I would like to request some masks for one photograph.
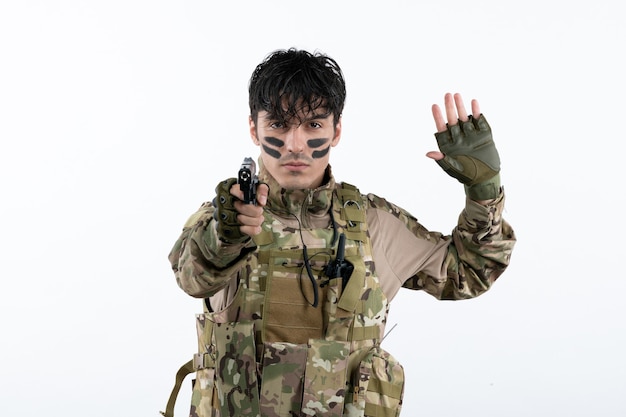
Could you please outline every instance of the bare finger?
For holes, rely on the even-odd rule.
[[[442,132],[446,130],[446,123],[440,108],[438,105],[434,104],[432,107],[432,112],[433,116],[436,126],[437,132]]]
[[[258,186],[257,191],[257,201],[260,206],[264,206],[266,205],[269,192],[269,187],[267,184],[263,183]]]
[[[243,198],[243,192],[241,189],[239,184],[238,183],[234,183],[229,190],[231,195],[235,196],[237,199],[242,200]]]
[[[456,109],[453,96],[449,93],[446,93],[444,101],[445,101],[446,117],[447,115],[448,125],[451,126],[456,125],[458,120]]]
[[[458,119],[464,122],[468,120],[468,117],[467,112],[464,105],[463,100],[460,94],[456,93],[455,95],[454,93],[454,100],[458,114]]]
[[[472,114],[475,119],[479,118],[481,114],[479,104],[477,100],[475,99],[473,99],[471,103],[472,109]]]
[[[427,157],[432,159],[435,160],[440,160],[444,158],[445,156],[444,154],[438,151],[430,151],[426,153],[426,155]]]

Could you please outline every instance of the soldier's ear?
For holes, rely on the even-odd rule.
[[[255,145],[259,146],[260,144],[258,137],[256,125],[252,117],[253,116],[249,116],[249,123],[250,135],[252,140]]]
[[[331,142],[331,146],[336,146],[339,142],[341,138],[342,128],[342,121],[340,116],[339,120],[335,126],[334,130],[334,134],[333,138]]]

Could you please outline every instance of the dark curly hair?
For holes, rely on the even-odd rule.
[[[252,119],[256,124],[259,111],[265,110],[275,119],[281,121],[287,121],[295,117],[300,121],[300,114],[320,109],[324,110],[323,117],[333,114],[336,126],[342,113],[346,96],[345,82],[341,69],[335,60],[319,52],[312,53],[294,48],[286,50],[277,50],[270,54],[256,67],[249,81],[249,106]]]

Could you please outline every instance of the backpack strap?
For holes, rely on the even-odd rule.
[[[346,238],[357,241],[366,242],[367,238],[366,229],[366,219],[364,203],[363,199],[357,187],[347,183],[343,182],[336,189],[337,196],[339,201],[339,207],[334,209],[338,211],[339,217],[345,224],[345,232]]]
[[[174,413],[174,409],[175,403],[183,381],[187,375],[196,371],[193,359],[181,366],[176,375],[176,380],[174,388],[173,388],[166,406],[166,412],[160,411],[160,414],[165,417],[173,417]]]

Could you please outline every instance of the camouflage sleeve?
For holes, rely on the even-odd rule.
[[[205,298],[213,295],[227,285],[234,278],[242,265],[242,261],[253,243],[228,244],[221,241],[217,236],[213,214],[215,209],[211,202],[203,203],[198,211],[191,216],[184,226],[182,233],[174,245],[168,256],[178,284],[187,294],[200,298]]]
[[[443,238],[450,240],[439,272],[421,270],[416,272],[413,276],[404,282],[403,287],[423,290],[439,299],[455,300],[475,297],[487,291],[496,280],[507,268],[516,239],[512,228],[502,217],[505,199],[503,191],[500,196],[488,204],[483,205],[469,199],[466,200],[466,206],[459,217],[458,223],[451,235]]]

